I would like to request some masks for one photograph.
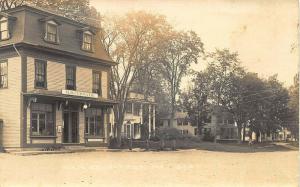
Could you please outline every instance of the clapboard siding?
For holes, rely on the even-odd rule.
[[[52,91],[60,91],[65,88],[66,79],[65,64],[63,63],[51,61],[47,61],[47,90]],[[77,91],[88,92],[92,92],[92,75],[93,69],[90,67],[85,67],[77,66],[76,69],[76,89]],[[27,61],[27,89],[28,91],[32,91],[36,88],[34,88],[35,71],[34,58],[28,56]],[[101,81],[102,87],[102,97],[104,98],[108,98],[108,90],[109,86],[108,82],[109,80],[107,71],[101,71],[102,73],[102,83]],[[99,68],[97,68],[97,71],[99,71]]]
[[[103,71],[102,72],[102,78],[101,76],[102,80],[101,78],[102,82],[101,80],[102,90],[102,97],[104,98],[108,98],[108,79],[107,72]]]
[[[66,75],[65,70],[65,66],[64,64],[51,61],[48,61],[47,64],[47,89],[51,91],[59,91],[63,89],[65,89]]]
[[[20,147],[20,121],[21,93],[21,57],[8,58],[8,89],[0,89],[0,119],[3,119],[3,147]]]
[[[34,90],[35,70],[34,62],[34,58],[30,57],[27,57],[27,89],[28,91],[32,91]]]
[[[92,92],[92,72],[93,70],[89,68],[81,67],[77,67],[76,70],[76,85],[77,91],[90,92]]]

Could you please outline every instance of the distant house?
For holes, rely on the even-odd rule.
[[[231,114],[222,107],[220,106],[212,106],[211,112],[210,113],[204,121],[204,124],[199,132],[199,135],[203,135],[208,134],[215,137],[216,140],[238,140],[238,130],[236,125],[233,119],[233,115]]]
[[[175,115],[173,123],[173,126],[171,126],[171,115],[168,115],[162,118],[162,123],[160,127],[161,128],[170,128],[172,127],[177,129],[182,133],[180,134],[195,136],[198,134],[198,127],[193,125],[187,113],[185,112],[176,112]]]
[[[274,133],[266,134],[268,133],[261,133],[261,135],[259,136],[254,132],[250,132],[250,129],[247,127],[245,130],[245,141],[249,141],[249,139],[252,139],[252,141],[264,142],[265,141],[295,141],[295,139],[291,132],[285,127],[281,127],[283,128],[279,129]],[[243,132],[243,128],[241,134],[241,139],[243,140],[244,133]]]
[[[128,138],[136,139],[147,138],[144,136],[148,136],[155,131],[156,126],[155,121],[155,112],[156,106],[154,97],[149,97],[147,98],[142,94],[131,92],[129,95],[128,100],[125,107],[126,107],[126,111],[122,129],[122,136]]]

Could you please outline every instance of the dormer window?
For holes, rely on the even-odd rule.
[[[9,34],[8,23],[8,19],[4,17],[3,16],[0,20],[0,40],[5,40],[9,39]]]
[[[53,21],[50,21],[46,22],[46,27],[45,40],[49,42],[55,43],[59,43],[58,32],[58,24]]]
[[[82,50],[91,51],[92,51],[92,46],[93,36],[91,32],[87,31],[85,32],[83,32],[83,37]]]

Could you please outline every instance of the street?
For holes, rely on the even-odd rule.
[[[35,186],[114,186],[221,186],[281,186],[298,186],[298,151],[292,151],[263,152],[253,153],[239,153],[217,152],[198,150],[183,150],[185,151],[167,152],[91,152],[68,154],[61,154],[30,156],[19,156],[8,154],[0,154],[0,187]]]

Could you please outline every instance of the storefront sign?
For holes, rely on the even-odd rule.
[[[62,94],[76,96],[86,97],[93,98],[98,98],[98,94],[94,93],[83,92],[71,90],[62,90]]]

